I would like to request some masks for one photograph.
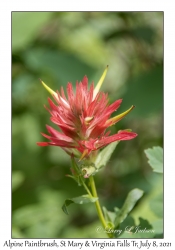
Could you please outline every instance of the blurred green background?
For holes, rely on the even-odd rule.
[[[68,81],[74,83],[81,80],[85,74],[89,80],[96,83],[107,65],[109,65],[109,70],[101,90],[109,92],[110,102],[123,97],[123,102],[118,112],[121,113],[132,105],[137,106],[129,115],[112,128],[112,134],[121,129],[130,128],[139,135],[135,140],[120,142],[107,166],[95,176],[98,191],[101,202],[107,209],[112,211],[114,206],[121,207],[129,191],[134,188],[139,188],[145,191],[144,196],[136,206],[131,214],[137,225],[139,216],[146,219],[156,231],[156,237],[162,237],[163,196],[162,191],[163,187],[162,176],[153,172],[147,161],[144,150],[154,146],[163,146],[163,12],[12,12],[12,238],[102,238],[106,237],[105,233],[96,233],[96,227],[100,225],[97,216],[94,204],[78,205],[69,206],[69,216],[65,215],[61,208],[65,199],[75,197],[85,193],[82,187],[78,187],[76,183],[65,175],[70,173],[70,158],[59,147],[38,147],[36,142],[45,140],[39,132],[46,132],[45,124],[51,125],[50,116],[43,106],[47,101],[48,94],[39,82],[39,77],[54,90],[60,90],[61,85],[66,87]]]

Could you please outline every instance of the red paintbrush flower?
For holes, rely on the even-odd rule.
[[[45,107],[51,113],[51,121],[57,125],[61,129],[61,133],[46,124],[46,127],[50,135],[42,134],[45,137],[51,141],[48,142],[38,142],[38,146],[47,146],[49,145],[62,147],[68,154],[73,155],[82,159],[85,157],[88,158],[91,154],[92,151],[96,151],[101,148],[115,141],[128,140],[135,138],[138,134],[125,130],[119,131],[117,134],[109,136],[110,131],[106,132],[107,128],[113,125],[127,115],[134,107],[134,106],[121,114],[110,119],[111,114],[118,109],[123,99],[116,100],[113,104],[108,104],[108,94],[99,91],[107,72],[107,66],[95,89],[93,82],[88,90],[88,78],[85,76],[81,82],[76,84],[76,90],[75,94],[71,83],[68,83],[67,88],[67,98],[62,87],[60,92],[55,92],[51,89],[43,82],[41,81],[44,87],[48,90],[55,100],[55,104],[49,97],[48,100],[50,108]]]

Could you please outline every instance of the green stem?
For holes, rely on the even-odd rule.
[[[105,220],[100,204],[99,199],[95,202],[96,209],[100,220],[105,230],[106,228],[107,230],[108,226]],[[89,179],[90,179],[90,184],[92,192],[93,197],[98,197],[95,184],[93,176],[91,175]],[[113,234],[111,233],[107,233],[107,234],[109,238],[113,238]]]
[[[84,180],[81,179],[83,185],[85,189],[91,198],[92,197],[93,197],[90,191],[84,181]]]

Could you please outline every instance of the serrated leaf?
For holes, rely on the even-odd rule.
[[[79,204],[84,204],[94,202],[98,200],[98,197],[91,197],[88,195],[83,195],[81,196],[69,199],[66,199],[63,206],[62,207],[63,212],[68,215],[69,214],[67,208],[70,204],[74,203]]]
[[[107,146],[99,153],[95,162],[95,165],[97,169],[102,168],[100,167],[106,166],[106,165],[110,158],[117,145],[120,142],[118,141],[111,143]]]
[[[122,208],[118,211],[117,210],[117,215],[115,216],[117,216],[115,220],[115,227],[118,227],[119,224],[122,223],[127,216],[128,214],[133,208],[138,200],[142,197],[143,193],[143,191],[139,189],[134,189],[130,191],[126,199]]]
[[[153,169],[153,171],[159,173],[163,173],[163,150],[162,148],[157,146],[158,147],[153,147],[151,150],[151,148],[144,150],[145,153],[148,159],[149,166],[150,165]]]

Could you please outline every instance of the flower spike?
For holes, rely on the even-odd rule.
[[[93,98],[94,100],[96,96],[99,91],[106,76],[108,69],[109,65],[108,67],[108,64],[102,75],[95,88],[93,92]]]
[[[40,80],[45,89],[51,94],[54,99],[55,103],[48,97],[49,107],[47,109],[51,115],[51,121],[59,127],[59,131],[49,126],[46,125],[49,135],[42,133],[43,136],[50,141],[36,143],[40,146],[57,146],[61,148],[70,155],[78,158],[78,162],[85,161],[92,162],[94,161],[94,157],[100,149],[115,141],[131,140],[137,136],[137,134],[127,130],[120,131],[116,134],[109,136],[110,131],[106,131],[108,128],[126,116],[135,106],[132,106],[126,111],[112,118],[109,117],[118,109],[123,99],[120,99],[111,104],[108,103],[107,94],[99,90],[105,78],[109,66],[107,66],[94,90],[94,83],[91,84],[90,89],[88,89],[88,80],[86,76],[82,82],[76,84],[76,92],[74,93],[72,84],[68,82],[67,89],[67,98],[62,87],[60,91],[54,91],[50,88],[42,81]],[[91,173],[86,171],[83,178],[87,178]]]

